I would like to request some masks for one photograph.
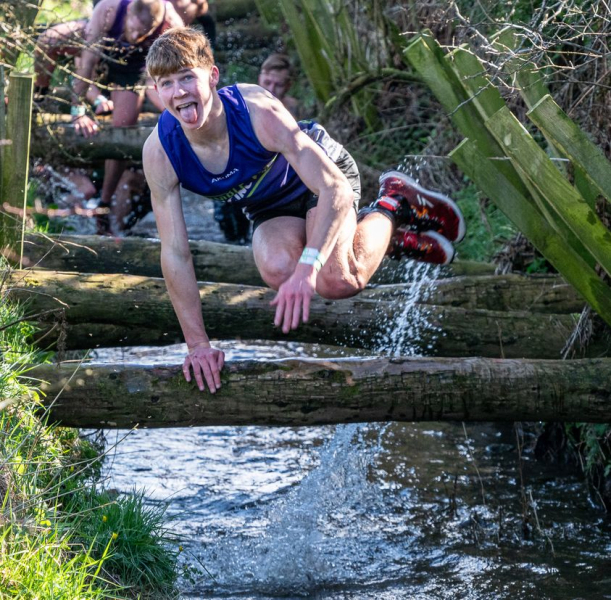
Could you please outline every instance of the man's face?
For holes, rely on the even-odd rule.
[[[180,123],[183,129],[191,130],[200,128],[207,121],[213,102],[213,90],[218,83],[219,73],[217,67],[213,66],[210,70],[199,67],[185,68],[176,73],[156,78],[155,82],[157,91],[164,106]]]
[[[279,99],[282,100],[290,88],[291,84],[290,75],[287,69],[281,70],[263,71],[259,74],[258,83],[259,85],[271,93]]]

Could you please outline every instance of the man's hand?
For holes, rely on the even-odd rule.
[[[86,138],[92,137],[98,133],[99,128],[97,123],[87,115],[81,115],[83,116],[76,117],[73,121],[74,128],[76,133],[82,135]]]
[[[310,303],[316,289],[316,279],[317,273],[313,266],[299,263],[291,277],[280,286],[277,294],[270,304],[276,308],[274,323],[276,327],[282,326],[282,331],[286,334],[292,329],[296,329],[301,321],[307,322],[309,318]]]
[[[193,375],[198,386],[201,391],[205,390],[204,380],[211,393],[215,393],[221,386],[221,381],[220,372],[224,364],[224,352],[215,348],[210,347],[209,343],[201,343],[189,349],[189,352],[183,364],[183,372],[187,382],[191,382],[191,368],[193,371]]]
[[[113,101],[109,99],[102,95],[98,95],[94,103],[95,115],[103,115],[111,113],[113,111],[114,107]]]

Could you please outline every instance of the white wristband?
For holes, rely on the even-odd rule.
[[[301,256],[299,260],[299,264],[300,263],[314,266],[317,272],[321,270],[324,265],[326,260],[322,254],[317,249],[305,247]]]
[[[101,94],[99,94],[96,98],[93,103],[94,108],[96,108],[101,104],[105,102],[108,102],[108,98],[105,96]]]
[[[86,115],[87,110],[85,104],[80,104],[82,105],[75,105],[71,106],[70,113],[70,114],[73,119],[73,120]]]

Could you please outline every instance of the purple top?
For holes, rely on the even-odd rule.
[[[307,188],[282,154],[269,151],[262,146],[255,134],[251,122],[248,108],[237,86],[233,85],[221,89],[218,93],[225,109],[229,139],[229,158],[225,170],[218,174],[211,173],[202,165],[186,137],[177,119],[166,110],[161,114],[158,125],[159,138],[181,184],[187,189],[212,199],[224,201],[243,207],[248,217],[252,219],[260,212],[276,208],[291,202],[306,192]],[[299,125],[303,129],[311,128],[311,122],[304,122]]]

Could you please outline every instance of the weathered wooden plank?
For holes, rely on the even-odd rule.
[[[477,56],[462,47],[448,54],[447,59],[460,79],[461,83],[469,93],[473,104],[477,109],[484,122],[506,105],[498,90],[487,77],[484,66]],[[568,242],[585,260],[594,265],[594,262],[590,254],[579,239],[559,216],[552,210],[517,164],[513,164],[516,171],[529,193],[529,197],[524,199],[528,202],[531,198],[534,205],[543,216]],[[520,210],[519,203],[512,210]]]
[[[602,152],[554,101],[550,95],[545,95],[527,114],[540,130],[553,139],[555,143],[570,160],[581,168],[583,172],[603,197],[611,201],[611,165]]]
[[[601,281],[595,269],[557,235],[555,231],[520,195],[510,182],[506,180],[490,161],[479,152],[475,144],[467,139],[449,154],[459,167],[489,196],[494,198],[495,203],[529,239],[534,245],[601,316],[611,325],[611,291],[607,285]]]
[[[542,361],[494,360],[478,358],[452,359],[411,358],[365,358],[361,359],[288,359],[269,361],[244,361],[228,363],[222,373],[222,386],[216,394],[199,391],[195,385],[185,383],[180,365],[166,366],[69,364],[38,366],[30,374],[45,381],[41,386],[52,419],[66,426],[93,428],[262,425],[295,426],[378,421],[564,421],[611,422],[611,360]]]
[[[505,157],[503,149],[485,127],[484,122],[471,100],[471,96],[463,86],[457,75],[452,69],[445,58],[441,48],[431,35],[424,34],[417,37],[404,51],[404,55],[410,64],[418,73],[442,105],[459,131],[466,137],[472,139],[483,155],[490,157]],[[509,161],[498,161],[497,168],[528,201],[528,193],[521,179]]]
[[[122,273],[155,277],[161,277],[160,254],[160,240],[131,237],[122,238],[88,235],[49,235],[31,234],[26,238],[25,255],[28,260],[26,266],[61,271],[109,273]],[[196,276],[199,281],[214,281],[252,285],[263,285],[250,247],[224,244],[200,240],[191,240],[190,245]],[[445,277],[471,275],[492,275],[495,269],[494,264],[458,260],[443,269],[440,276]],[[372,279],[372,283],[380,284],[401,283],[404,279],[404,262],[385,259],[381,267]]]
[[[491,38],[493,47],[503,55],[503,68],[510,76],[514,85],[524,100],[529,109],[533,109],[544,97],[550,93],[546,84],[546,70],[538,68],[532,61],[532,43],[530,39],[512,27],[507,27]],[[580,165],[574,164],[574,174],[575,186],[586,201],[594,209],[597,195],[591,181]],[[568,156],[554,134],[540,128],[548,143],[548,151],[550,156],[567,158]]]
[[[468,356],[557,358],[576,322],[575,315],[539,314],[527,310],[510,312],[428,305],[405,311],[403,298],[383,300],[372,290],[346,300],[330,301],[316,297],[312,303],[309,322],[286,336],[273,325],[273,311],[269,304],[276,292],[264,288],[215,283],[201,283],[200,288],[202,311],[211,337],[227,339],[281,339],[344,345],[352,347],[378,348],[392,346],[392,336],[403,330],[414,348],[423,353],[446,356]],[[5,286],[11,299],[27,301],[30,312],[48,317],[50,311],[60,312],[61,322],[45,320],[40,322],[41,333],[47,341],[65,335],[63,342],[67,348],[166,344],[182,341],[181,333],[162,279],[119,275],[95,275],[28,271],[12,273]],[[593,342],[588,350],[595,355],[603,355],[607,347]]]
[[[21,221],[6,213],[4,209],[4,204],[21,208],[25,206],[28,181],[31,125],[31,111],[33,92],[33,76],[29,74],[12,72],[10,76],[10,84],[8,94],[9,105],[7,125],[8,136],[12,143],[4,148],[0,175],[2,179],[2,198],[0,198],[0,254],[3,254],[14,263],[19,264],[20,251],[18,241],[22,230]],[[5,100],[0,98],[1,103]]]
[[[611,233],[577,191],[558,171],[544,151],[537,145],[528,132],[507,108],[503,108],[486,121],[486,126],[493,134],[511,158],[527,175],[540,194],[546,199],[554,210],[563,220],[607,273],[611,275]]]

